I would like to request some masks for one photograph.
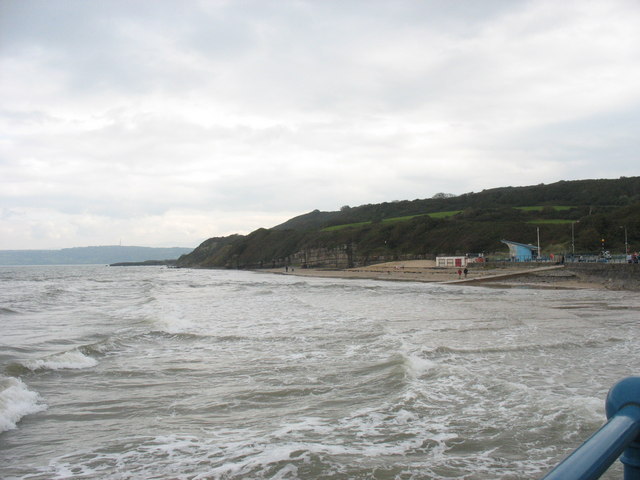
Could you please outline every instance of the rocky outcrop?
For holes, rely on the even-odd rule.
[[[353,268],[356,264],[355,252],[356,250],[355,246],[350,244],[346,244],[339,247],[331,248],[309,248],[295,253],[289,259],[290,264],[299,266],[301,268],[334,268],[338,269]]]

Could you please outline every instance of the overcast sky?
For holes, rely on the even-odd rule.
[[[0,249],[58,248],[95,245],[196,246],[206,238],[270,227],[310,210],[338,210],[341,206],[430,197],[439,192],[456,194],[496,187],[550,183],[563,180],[639,175],[640,127],[640,0],[605,0],[501,0],[0,0]]]

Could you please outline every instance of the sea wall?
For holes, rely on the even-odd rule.
[[[575,274],[578,279],[586,281],[602,283],[606,288],[620,290],[640,290],[640,264],[614,263],[579,263],[567,263],[565,268]]]

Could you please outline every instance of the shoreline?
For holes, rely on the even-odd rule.
[[[575,273],[566,269],[564,265],[552,265],[541,267],[521,266],[517,265],[483,266],[469,265],[467,278],[459,278],[457,272],[458,268],[435,267],[435,262],[426,260],[388,262],[369,266],[346,269],[306,269],[296,268],[286,270],[282,268],[254,270],[258,272],[307,277],[354,279],[432,283],[452,285],[480,286],[494,288],[526,288],[549,289],[585,289],[608,290],[606,282],[582,278]]]

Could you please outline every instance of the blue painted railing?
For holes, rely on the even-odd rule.
[[[595,433],[561,463],[545,476],[543,480],[587,480],[598,479],[622,453],[621,461],[624,465],[624,480],[640,480],[640,377],[629,377],[622,380],[612,387],[608,394],[606,402],[606,411],[608,422]]]

